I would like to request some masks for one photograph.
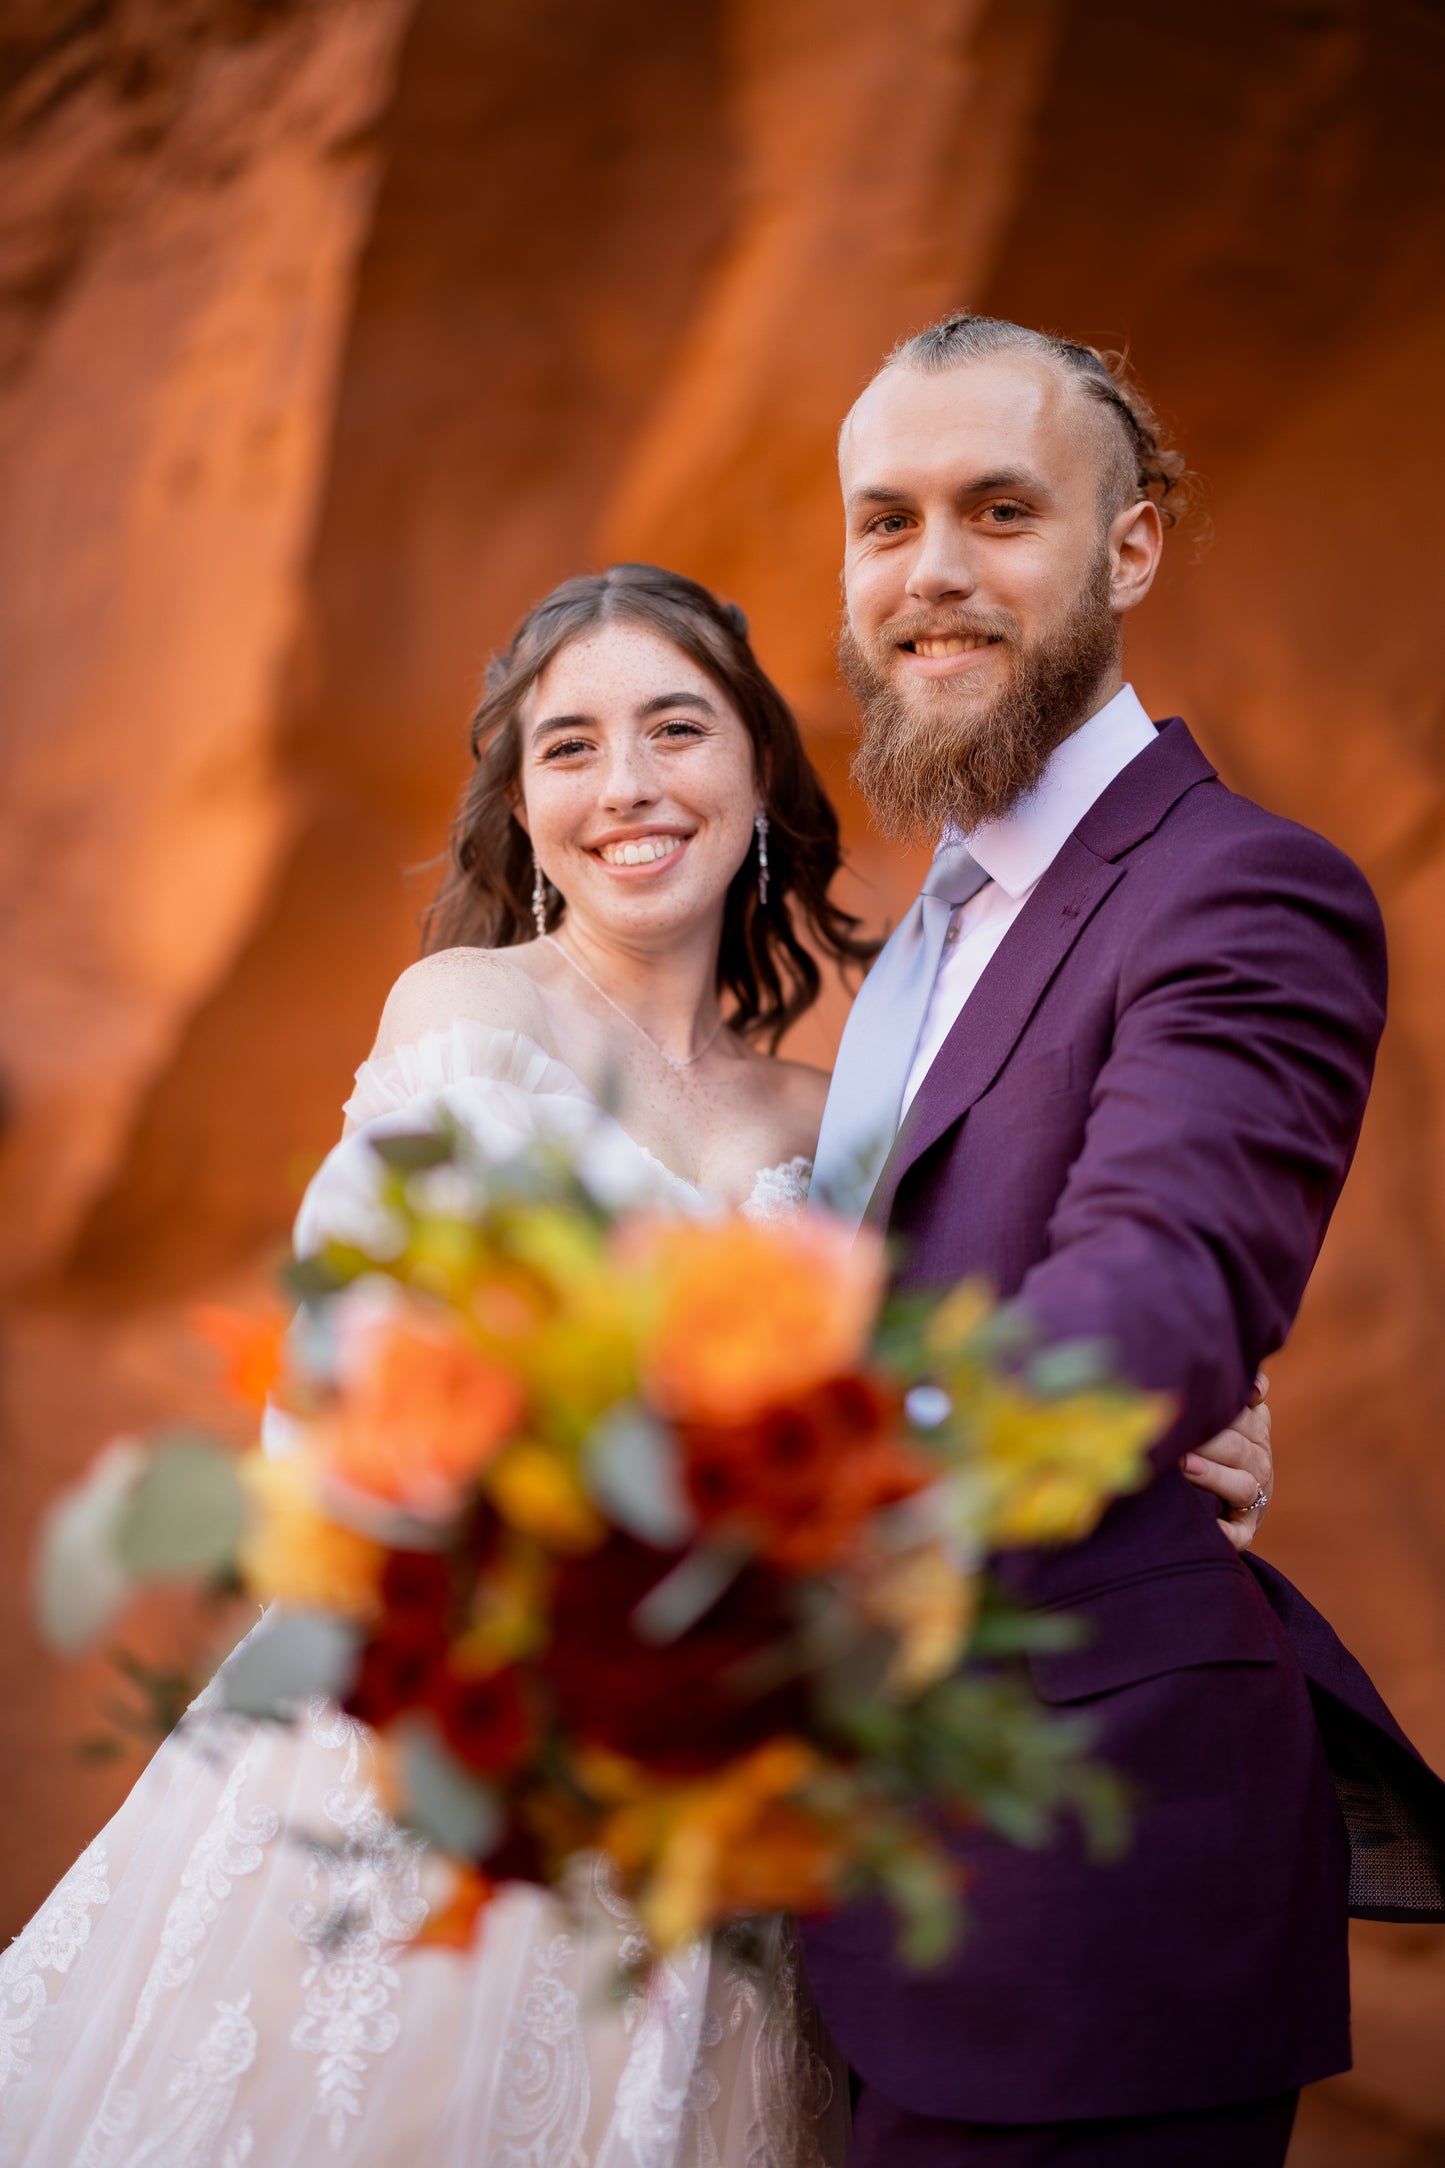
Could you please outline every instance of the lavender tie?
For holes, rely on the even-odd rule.
[[[859,991],[844,1029],[827,1099],[816,1154],[810,1201],[858,1224],[899,1127],[903,1096],[926,1016],[952,912],[986,885],[989,877],[960,841],[947,840],[939,847],[917,900],[886,943]]]

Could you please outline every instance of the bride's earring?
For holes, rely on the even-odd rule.
[[[758,893],[760,906],[767,906],[769,883],[769,872],[767,842],[770,821],[760,806],[755,813],[754,825],[757,842],[759,867],[758,874]]]
[[[538,939],[546,938],[547,933],[547,905],[546,882],[535,853],[533,857],[534,879],[532,898],[532,914]]]

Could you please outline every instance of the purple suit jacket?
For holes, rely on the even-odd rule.
[[[1085,1646],[1030,1662],[1039,1696],[1093,1720],[1100,1754],[1131,1777],[1137,1796],[1133,1842],[1121,1864],[1093,1865],[1071,1835],[1030,1853],[981,1833],[967,1840],[970,1926],[962,1948],[940,1972],[908,1975],[893,1963],[891,1924],[879,1908],[857,1907],[803,1928],[807,1966],[825,2018],[864,2081],[916,2114],[1005,2123],[1188,2111],[1272,2094],[1349,2066],[1346,1913],[1445,1918],[1445,1798],[1353,1661],[1282,1576],[1239,1560],[1220,1536],[1213,1500],[1186,1483],[1176,1463],[1242,1407],[1259,1363],[1286,1339],[1353,1154],[1384,1016],[1385,956],[1380,916],[1362,875],[1328,843],[1228,792],[1177,718],[1119,776],[1078,825],[1003,940],[910,1107],[869,1209],[901,1246],[906,1281],[928,1285],[979,1273],[1020,1304],[1046,1339],[1103,1338],[1137,1384],[1173,1391],[1180,1407],[1147,1489],[1114,1505],[1091,1538],[1066,1550],[1009,1554],[997,1568],[1022,1599],[1081,1612],[1092,1628]]]

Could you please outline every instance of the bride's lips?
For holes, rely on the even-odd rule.
[[[692,838],[692,833],[669,829],[628,831],[606,836],[588,847],[589,853],[604,870],[618,879],[634,882],[667,872],[679,862]],[[630,861],[622,854],[631,852],[639,854]]]
[[[933,678],[964,675],[980,667],[1000,643],[994,636],[944,636],[899,644],[897,650],[911,674]]]

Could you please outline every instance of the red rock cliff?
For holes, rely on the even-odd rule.
[[[958,300],[1128,349],[1210,484],[1211,547],[1176,538],[1162,592],[1131,630],[1131,672],[1155,712],[1184,711],[1234,784],[1332,836],[1367,868],[1391,926],[1395,1006],[1362,1152],[1293,1344],[1275,1366],[1281,1493],[1266,1545],[1337,1620],[1427,1751],[1445,1768],[1445,1485],[1436,1444],[1445,1407],[1445,1006],[1445,710],[1433,644],[1441,564],[1445,20],[1422,0],[1185,0],[1168,10],[1123,0],[693,0],[133,0],[104,9],[23,0],[0,33],[0,661],[5,691],[0,1210],[9,1280],[10,1589],[16,1589],[38,1499],[119,1424],[208,1399],[177,1307],[205,1284],[249,1283],[321,1150],[391,974],[415,952],[413,867],[440,847],[481,662],[531,596],[566,572],[622,554],[664,558],[736,595],[842,792],[849,718],[829,665],[838,547],[830,448],[841,410],[895,336]],[[1360,2072],[1305,2118],[1299,2160],[1405,2162],[1445,2138],[1445,1958],[1435,1937],[1377,1929],[1358,1950]],[[58,1678],[31,1650],[16,1606],[6,1900],[17,1922],[103,1810],[119,1777],[78,1779],[68,1756],[94,1682]],[[880,919],[910,888],[850,805],[856,896]],[[837,999],[803,1041],[825,1053]]]

